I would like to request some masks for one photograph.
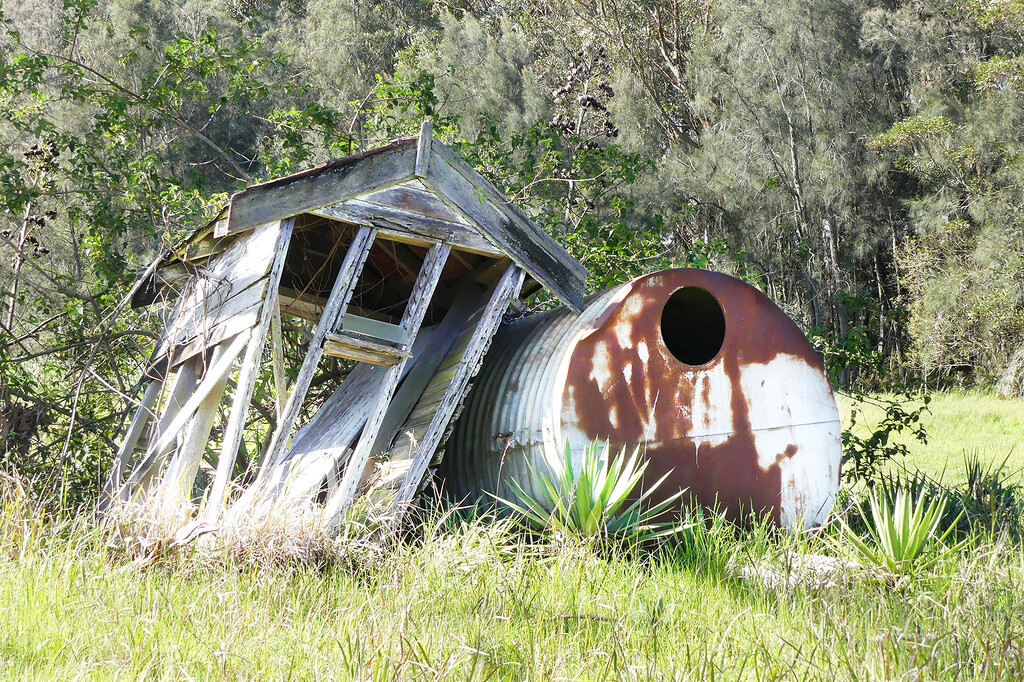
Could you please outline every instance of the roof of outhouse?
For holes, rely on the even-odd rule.
[[[364,153],[329,161],[321,166],[252,186],[236,193],[214,222],[196,231],[177,254],[179,259],[187,259],[186,252],[201,240],[234,235],[271,221],[307,213],[359,224],[368,224],[399,232],[419,234],[487,255],[505,255],[522,268],[531,278],[577,312],[582,306],[586,269],[489,182],[434,136],[429,119],[423,124],[419,136],[399,139]]]

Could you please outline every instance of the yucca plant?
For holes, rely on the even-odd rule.
[[[565,448],[562,460],[552,467],[551,475],[529,466],[537,496],[530,493],[517,481],[512,482],[517,501],[496,498],[520,514],[528,525],[538,531],[549,530],[559,534],[590,539],[609,538],[637,545],[645,545],[663,540],[682,530],[682,524],[658,520],[683,494],[684,489],[653,505],[650,496],[661,486],[668,474],[633,495],[649,463],[642,461],[637,448],[627,457],[625,447],[613,459],[608,443],[593,442],[589,445],[583,454],[578,470],[574,467],[568,443]]]
[[[959,517],[939,535],[939,529],[948,498],[940,493],[932,496],[930,502],[923,493],[915,497],[904,489],[896,492],[891,507],[885,498],[873,490],[868,493],[869,516],[860,504],[856,505],[868,526],[868,534],[863,537],[857,534],[841,516],[837,516],[840,529],[862,558],[874,565],[883,566],[892,572],[905,575],[916,569],[923,569],[935,562],[940,554],[925,560],[924,555],[932,544],[944,542],[957,525]],[[946,551],[954,551],[963,546],[965,541]]]

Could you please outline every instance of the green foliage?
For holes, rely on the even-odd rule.
[[[974,384],[991,387],[1001,381],[1011,394],[1016,383],[1005,374],[1024,337],[1024,257],[1020,201],[1024,170],[1020,131],[1022,123],[1021,61],[1024,57],[1024,17],[1017,2],[970,2],[946,3],[917,0],[906,8],[933,17],[929,22],[908,22],[908,15],[895,12],[886,17],[888,37],[871,38],[886,50],[898,43],[905,52],[905,68],[912,77],[913,97],[904,116],[871,138],[871,146],[878,155],[909,179],[901,196],[912,232],[897,253],[898,276],[907,294],[910,317],[906,326],[913,345],[910,357],[930,385]]]
[[[649,503],[651,497],[668,475],[637,490],[649,462],[640,460],[638,448],[628,457],[624,448],[615,458],[611,457],[609,445],[593,442],[583,452],[578,468],[573,466],[572,455],[567,443],[562,461],[554,465],[550,474],[529,466],[532,478],[530,487],[513,480],[517,502],[496,498],[522,516],[526,523],[537,531],[549,531],[562,536],[640,546],[669,539],[681,530],[680,526],[660,519],[683,494],[681,490],[654,504]],[[527,487],[538,492],[535,496],[528,491]]]
[[[922,443],[927,443],[927,432],[921,417],[928,412],[929,396],[915,396],[907,392],[882,398],[862,394],[858,398],[858,404],[851,413],[849,425],[842,430],[842,477],[849,482],[863,481],[870,485],[877,480],[889,462],[905,457],[909,451],[907,444],[898,438],[901,434],[905,434]],[[882,418],[874,423],[873,430],[867,435],[862,435],[858,432],[857,425],[865,403],[884,410]],[[908,407],[918,398],[921,402],[918,406]]]
[[[891,504],[874,490],[870,490],[867,497],[870,513],[870,518],[858,504],[861,516],[869,520],[867,537],[860,537],[841,516],[835,517],[844,538],[852,544],[860,556],[869,563],[887,568],[891,572],[906,575],[922,570],[937,560],[937,555],[925,560],[925,554],[933,544],[941,544],[955,528],[955,523],[950,525],[943,531],[939,531],[947,501],[944,495],[936,495],[929,500],[922,494],[914,498],[905,490],[898,490]],[[962,543],[946,551],[955,551],[964,545]]]
[[[849,484],[861,481],[873,486],[890,461],[903,459],[910,450],[901,436],[908,436],[922,444],[927,443],[927,432],[922,418],[929,412],[930,395],[919,396],[905,389],[885,396],[869,391],[883,374],[884,358],[874,345],[870,328],[863,324],[853,323],[844,334],[830,335],[819,329],[812,332],[809,339],[823,352],[826,372],[834,386],[844,386],[854,403],[849,415],[849,423],[842,429],[842,476]],[[857,311],[867,304],[863,298],[847,297],[842,302],[855,322],[858,318]],[[872,421],[870,430],[866,431],[861,427],[865,411],[872,408],[882,413]]]
[[[977,450],[964,453],[963,466],[964,480],[956,484],[947,484],[919,470],[892,472],[879,477],[875,489],[882,500],[892,505],[898,494],[905,494],[917,499],[923,497],[942,498],[948,501],[944,511],[940,526],[955,529],[956,534],[962,538],[984,534],[1007,537],[1017,542],[1024,534],[1024,500],[1020,484],[1012,479],[1020,475],[1009,472],[1005,459],[1001,464],[997,461],[985,463]]]

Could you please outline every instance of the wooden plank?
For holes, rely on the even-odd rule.
[[[422,437],[414,443],[410,440],[415,452],[407,475],[393,503],[392,516],[395,522],[400,520],[411,504],[436,450],[468,387],[470,379],[476,374],[488,346],[501,321],[502,317],[512,300],[516,298],[524,280],[524,272],[517,267],[510,266],[494,289],[486,306],[481,312],[470,342],[460,358],[442,399]]]
[[[227,226],[214,234],[219,237],[266,222],[303,213],[412,178],[414,173],[416,156],[416,144],[409,140],[403,140],[363,155],[328,163],[319,168],[251,187],[236,194],[231,199]]]
[[[170,348],[171,364],[175,367],[187,361],[210,347],[251,328],[257,323],[262,306],[262,301],[258,301],[249,308],[228,319],[221,322],[201,335],[194,337],[183,346]]]
[[[378,436],[371,450],[375,454],[383,452],[387,450],[431,381],[464,326],[480,305],[485,292],[469,283],[463,282],[464,285],[437,328],[429,349],[422,359],[416,362],[396,393],[381,425]]]
[[[163,358],[171,348],[177,347],[176,363],[183,362],[196,353],[244,330],[256,322],[269,281],[267,274],[276,256],[278,240],[283,226],[279,221],[259,226],[250,234],[238,239],[207,268],[201,269],[190,281],[165,329],[164,338],[154,356],[158,359]]]
[[[149,382],[129,425],[127,431],[115,456],[111,471],[104,486],[99,505],[100,511],[106,511],[121,485],[121,479],[142,436],[147,425],[154,415],[154,409],[164,383],[162,379],[154,379]]]
[[[314,322],[318,322],[327,299],[317,296],[284,287],[279,288],[280,295],[279,302],[281,314],[290,315]]]
[[[264,459],[260,464],[256,482],[261,480],[270,465],[278,461],[284,454],[291,431],[323,353],[324,344],[328,334],[334,332],[350,301],[359,275],[367,258],[375,236],[375,229],[361,226],[349,247],[312,339],[282,416],[278,423]]]
[[[287,385],[287,378],[285,373],[284,358],[283,335],[280,306],[275,298],[268,303],[271,309],[271,318],[270,333],[271,337],[273,373],[276,398],[276,415],[279,420],[283,413],[288,394]]]
[[[351,452],[350,446],[362,429],[388,368],[360,363],[355,366],[336,391],[332,394],[313,418],[293,437],[291,446],[283,459],[272,466],[270,471],[259,484],[249,485],[230,512],[232,518],[262,514],[267,508],[286,509],[307,503],[320,488],[330,471]]]
[[[340,483],[327,502],[325,510],[328,517],[332,519],[342,516],[355,497],[357,488],[382,422],[406,363],[404,359],[389,370],[359,439],[346,467]],[[415,339],[446,262],[451,247],[446,244],[436,244],[427,254],[413,290],[400,326],[408,333],[411,339]]]
[[[342,327],[343,331],[379,339],[397,344],[408,344],[408,333],[399,326],[376,320],[347,313],[342,320]]]
[[[440,220],[469,227],[470,223],[447,204],[434,191],[423,189],[413,189],[407,182],[365,195],[350,201],[357,201],[361,204],[367,204],[386,209],[390,209],[419,217]]]
[[[281,222],[278,240],[275,246],[275,257],[270,269],[268,286],[259,318],[251,333],[236,385],[228,420],[225,428],[214,481],[211,486],[203,513],[203,519],[212,524],[217,521],[222,512],[227,491],[227,485],[237,456],[252,395],[259,372],[260,360],[273,314],[276,307],[277,293],[291,236],[294,228],[294,219],[288,219]]]
[[[284,458],[274,466],[261,485],[247,488],[231,511],[231,516],[265,513],[267,509],[284,510],[308,503],[324,482],[330,472],[345,462],[351,453],[351,445],[362,429],[386,375],[387,367],[359,363],[353,367],[342,383],[328,398],[312,419],[296,433]],[[404,372],[414,369],[432,347],[432,343],[437,327],[421,329],[412,348],[413,356],[406,365]]]
[[[449,221],[417,214],[352,198],[342,203],[322,207],[310,212],[316,215],[355,224],[371,224],[377,227],[382,238],[418,245],[428,245],[431,241],[422,239],[426,237],[446,242],[457,248],[476,254],[494,257],[504,255],[501,250],[469,226]]]
[[[334,357],[345,358],[377,365],[392,366],[411,357],[409,351],[393,346],[358,337],[351,334],[343,333],[339,334],[329,334],[326,339],[324,347],[324,354]]]
[[[136,489],[148,487],[164,461],[169,446],[163,446],[160,451],[155,450],[154,445],[156,440],[167,435],[176,436],[176,431],[169,431],[195,389],[201,367],[201,360],[197,358],[179,368],[174,377],[169,394],[161,411],[159,419],[153,428],[151,437],[141,460],[135,464],[125,483],[117,492],[122,499],[135,494]]]
[[[209,365],[198,384],[191,389],[186,401],[173,414],[170,419],[162,419],[160,428],[157,435],[148,446],[146,455],[129,478],[129,484],[135,484],[148,479],[162,464],[172,444],[181,434],[183,428],[196,411],[200,405],[228,373],[235,359],[246,343],[247,335],[240,334],[231,340],[221,357]],[[193,380],[192,375],[202,374],[202,358],[196,358],[182,367],[180,372]],[[179,385],[187,385],[179,379]],[[173,413],[167,411],[165,418]]]
[[[576,312],[582,310],[586,271],[580,263],[573,258],[552,238],[517,209],[485,179],[436,139],[431,146],[432,156],[425,181],[450,203],[457,210],[478,225],[483,235],[502,251],[509,255],[518,265]]]
[[[318,322],[327,299],[319,296],[300,292],[284,287],[279,287],[281,313],[291,315],[314,322]],[[386,317],[385,315],[376,311],[368,311],[350,303],[347,309],[353,311],[352,314],[387,324],[391,323],[370,316]],[[346,312],[342,320],[349,317],[350,313]]]
[[[167,470],[161,483],[161,492],[170,502],[189,498],[223,396],[230,371],[230,364],[229,370],[224,372],[210,390],[208,394],[199,404],[194,414],[188,423],[180,440],[180,445],[172,456]],[[211,369],[223,360],[224,355],[232,350],[234,339],[218,344],[211,354]],[[242,346],[238,346],[235,357],[241,353]]]
[[[414,170],[415,176],[422,178],[427,176],[431,152],[431,147],[433,139],[433,119],[428,117],[423,120],[417,140],[417,151]]]

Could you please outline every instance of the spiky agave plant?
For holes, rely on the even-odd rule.
[[[529,465],[535,496],[516,480],[512,482],[517,501],[494,497],[520,514],[528,525],[539,531],[550,530],[560,534],[591,539],[609,538],[637,545],[661,541],[682,530],[682,525],[658,519],[685,493],[683,489],[652,505],[650,496],[661,486],[668,474],[633,495],[649,463],[640,459],[638,447],[628,457],[624,447],[616,457],[611,457],[609,443],[593,442],[583,453],[578,470],[574,467],[569,446],[565,446],[562,460],[551,467],[551,475]]]
[[[937,555],[926,561],[923,556],[933,543],[942,543],[956,527],[959,517],[940,534],[939,528],[947,502],[946,496],[940,493],[933,495],[930,501],[923,492],[915,498],[906,489],[897,491],[891,507],[885,499],[873,489],[868,494],[869,517],[859,503],[858,508],[868,525],[868,535],[863,537],[857,534],[842,517],[837,516],[841,532],[851,543],[861,557],[870,563],[884,567],[893,572],[906,575],[916,569],[923,569],[935,562]],[[963,546],[965,541],[946,551],[953,551]]]

